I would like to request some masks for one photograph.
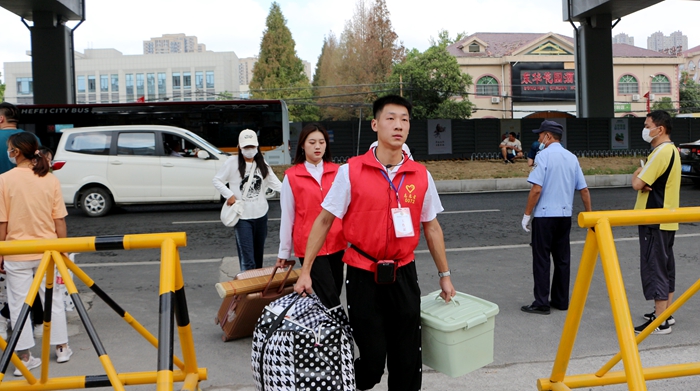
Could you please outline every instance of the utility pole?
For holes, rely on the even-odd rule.
[[[399,77],[400,81],[400,96],[403,97],[403,87],[402,76],[400,73]]]

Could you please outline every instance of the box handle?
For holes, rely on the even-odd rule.
[[[466,328],[469,329],[471,328],[487,322],[488,318],[483,314],[479,314],[479,315],[473,317],[467,320],[467,324]]]
[[[461,305],[461,304],[457,298],[456,295],[454,298],[453,296],[449,303],[456,306]],[[443,300],[444,302],[444,299],[438,294],[435,298],[435,300]],[[447,302],[446,304],[448,304]]]

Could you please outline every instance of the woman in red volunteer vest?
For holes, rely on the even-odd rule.
[[[340,166],[331,162],[331,153],[329,147],[329,136],[322,124],[312,123],[305,126],[300,133],[293,164],[285,173],[280,198],[281,211],[280,240],[277,265],[281,267],[290,258],[292,249],[303,264],[308,237],[315,219],[321,211],[321,203],[331,187]],[[343,256],[347,243],[342,232],[342,224],[340,219],[336,219],[332,225],[330,231],[317,256],[311,271],[314,292],[326,307],[331,308],[340,305],[340,295],[343,283]]]

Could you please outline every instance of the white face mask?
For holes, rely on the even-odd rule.
[[[10,151],[7,151],[8,158],[11,163],[16,165],[17,164],[16,159],[15,157],[10,157]]]
[[[258,151],[257,152],[257,148],[253,149],[249,149],[243,148],[241,150],[242,155],[247,159],[251,159],[254,158]]]
[[[538,149],[539,147],[539,151],[541,151],[545,149],[546,147],[545,140],[544,138],[542,142],[540,142]],[[545,137],[546,139],[546,136]]]
[[[642,137],[645,142],[650,143],[652,142],[654,138],[658,137],[658,133],[656,136],[652,137],[651,138],[650,133],[652,129],[649,129],[645,127],[642,132]],[[659,127],[657,127],[653,129],[657,129]]]

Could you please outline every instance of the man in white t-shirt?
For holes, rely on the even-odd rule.
[[[355,374],[357,390],[369,390],[381,381],[385,367],[388,368],[388,390],[415,391],[421,389],[422,373],[420,314],[420,292],[414,254],[422,227],[439,276],[440,296],[448,303],[456,293],[451,280],[442,231],[437,216],[443,209],[431,175],[423,166],[411,160],[402,151],[410,126],[411,104],[402,97],[390,95],[374,101],[372,128],[377,134],[379,144],[363,155],[350,159],[347,164],[341,166],[330,190],[322,203],[322,210],[313,225],[306,248],[304,264],[294,289],[298,293],[312,293],[310,273],[314,260],[334,220],[340,217],[343,221],[343,233],[350,245],[342,259],[347,266],[346,289],[349,316],[355,342],[359,350],[359,357],[355,361]]]
[[[521,142],[516,138],[516,134],[514,132],[510,132],[507,137],[501,142],[499,146],[501,150],[504,161],[505,164],[514,163],[515,159],[523,157]]]

